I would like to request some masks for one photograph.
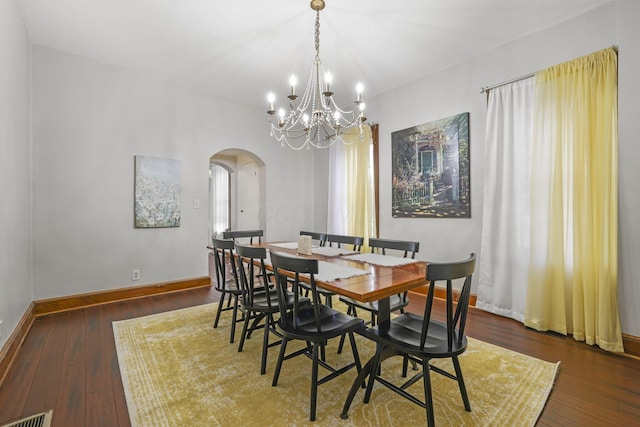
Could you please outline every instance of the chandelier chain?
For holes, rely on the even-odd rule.
[[[319,37],[320,33],[320,11],[317,11],[317,14],[315,24],[315,47],[316,55],[315,57],[316,61],[319,61],[319,51],[320,41]]]

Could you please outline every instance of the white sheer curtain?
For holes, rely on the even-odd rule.
[[[230,224],[229,211],[229,207],[230,203],[229,196],[230,191],[229,186],[229,172],[224,168],[215,164],[211,164],[210,169],[211,177],[212,207],[212,234],[216,236],[221,236],[223,231],[227,230]]]
[[[330,148],[329,162],[329,183],[327,232],[334,234],[344,234],[364,237],[366,243],[370,237],[376,237],[375,210],[375,192],[373,174],[372,132],[370,126],[362,126],[362,134],[358,131],[353,131],[342,135],[345,144],[337,143]]]
[[[486,136],[483,221],[477,306],[487,311],[515,319],[522,322],[524,318],[528,279],[530,228],[530,169],[532,164],[531,153],[533,130],[535,81],[533,77],[493,89],[489,93]]]
[[[346,163],[345,145],[337,143],[330,147],[329,152],[329,174],[328,197],[328,206],[327,233],[346,235],[347,233],[347,206]]]

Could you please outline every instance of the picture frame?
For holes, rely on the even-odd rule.
[[[469,112],[467,112],[397,131],[392,132],[392,217],[397,218],[471,218],[470,188]]]
[[[181,222],[180,195],[181,190],[180,185],[181,176],[180,161],[171,159],[135,155],[135,168],[134,203],[134,228],[156,228],[179,227]]]

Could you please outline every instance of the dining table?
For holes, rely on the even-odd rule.
[[[319,274],[314,277],[318,286],[339,295],[348,297],[361,302],[378,302],[378,327],[382,329],[389,326],[391,320],[390,297],[427,284],[426,275],[428,263],[423,261],[384,255],[357,252],[342,248],[322,247],[311,247],[311,254],[299,254],[297,242],[267,242],[254,245],[264,247],[271,251],[308,258],[313,258],[319,260]],[[355,395],[371,372],[373,365],[373,356],[363,367],[354,382],[346,399],[341,417],[344,419],[348,418],[348,410]],[[327,271],[323,278],[323,270]]]

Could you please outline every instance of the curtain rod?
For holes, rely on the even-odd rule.
[[[510,80],[489,86],[485,87],[482,87],[480,93],[484,93],[495,88],[509,84],[518,81],[526,79],[535,75],[535,73],[529,73],[529,74],[518,77]],[[614,45],[610,47],[617,52],[618,52],[618,45]]]
[[[534,73],[529,73],[529,74],[518,77],[513,79],[486,87],[482,87],[480,93],[484,93],[487,92],[492,89],[512,83],[518,81],[526,79],[534,76],[536,74]]]

